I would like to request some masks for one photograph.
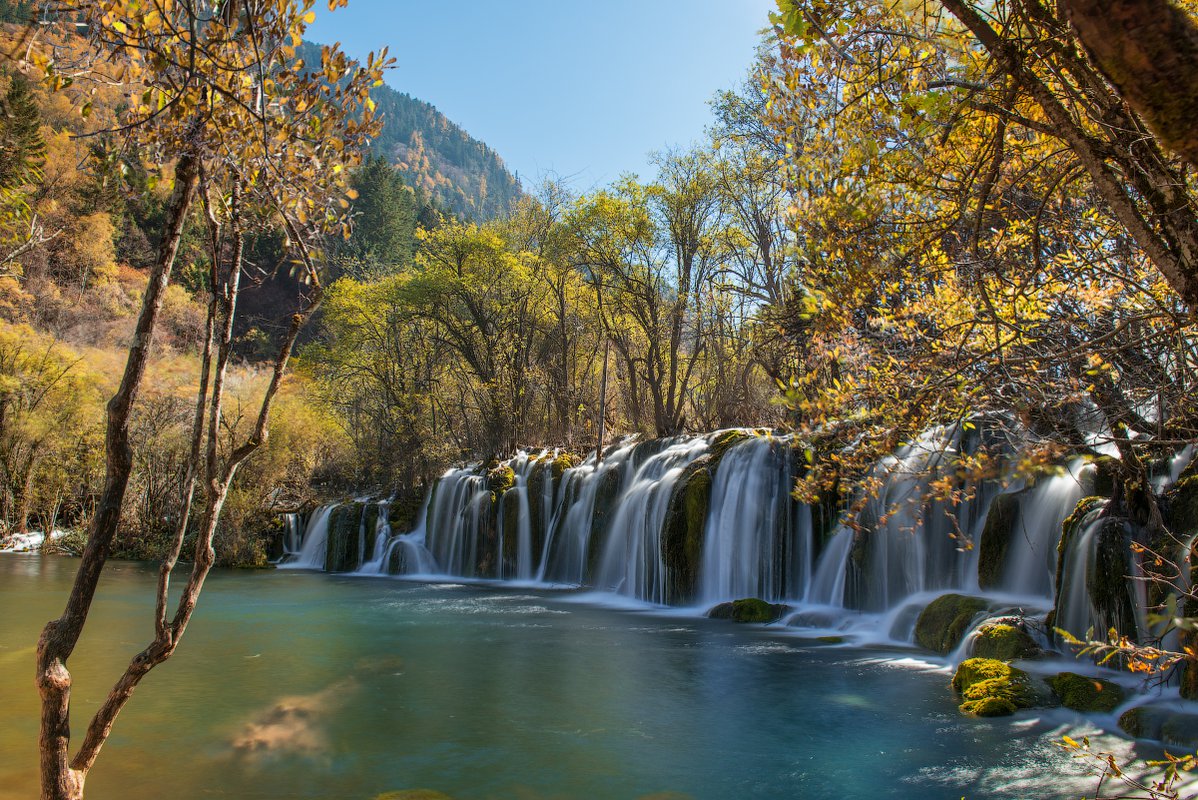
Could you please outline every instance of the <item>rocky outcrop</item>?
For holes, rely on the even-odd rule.
[[[999,494],[990,505],[979,544],[978,580],[981,589],[990,589],[997,587],[1001,582],[1011,539],[1020,520],[1021,502],[1025,492]]]
[[[662,556],[667,569],[666,603],[683,604],[694,600],[695,585],[702,559],[705,523],[711,494],[712,478],[709,456],[705,456],[690,465],[679,479],[671,496],[661,538]]]
[[[772,604],[758,598],[748,598],[719,604],[708,611],[707,617],[714,619],[729,620],[740,623],[766,624],[778,621],[792,609],[784,604]]]
[[[1074,710],[1089,713],[1110,713],[1124,701],[1124,692],[1118,685],[1104,679],[1085,676],[1070,672],[1061,672],[1047,681],[1064,706]]]

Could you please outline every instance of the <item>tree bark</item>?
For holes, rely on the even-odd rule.
[[[1165,146],[1198,167],[1198,44],[1198,27],[1189,15],[1165,0],[1059,0],[1093,62]]]

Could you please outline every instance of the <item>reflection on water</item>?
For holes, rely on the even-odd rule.
[[[920,662],[806,641],[780,632],[594,607],[547,592],[345,579],[316,574],[216,572],[211,578],[187,637],[173,660],[150,674],[121,718],[88,783],[88,800],[156,800],[162,797],[293,798],[370,798],[387,791],[426,787],[459,800],[602,798],[657,800],[802,797],[879,798],[973,798],[1080,795],[1094,786],[1051,742],[1063,733],[1098,735],[1066,711],[989,721],[960,717],[946,675]],[[16,555],[0,557],[0,675],[6,681],[0,711],[0,800],[36,796],[36,700],[32,679],[32,645],[43,622],[59,612],[77,561]],[[152,636],[153,570],[139,565],[113,564],[102,583],[99,602],[71,666],[76,676],[74,723],[78,732],[128,658]],[[1130,742],[1102,739],[1126,753]]]

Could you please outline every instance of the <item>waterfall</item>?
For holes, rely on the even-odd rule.
[[[660,452],[653,453],[637,466],[635,458],[627,463],[633,470],[607,529],[607,539],[594,582],[596,587],[639,599],[662,604],[666,603],[666,584],[665,567],[661,549],[661,532],[675,483],[687,465],[703,454],[708,445],[704,438],[680,438],[665,441]]]
[[[292,560],[288,560],[278,566],[282,568],[324,569],[326,560],[329,518],[338,505],[333,504],[320,507],[313,513],[303,534],[301,547],[297,556]]]
[[[1015,545],[1008,548],[1000,588],[1013,594],[1034,596],[1047,598],[1053,595],[1058,546],[1062,533],[1062,525],[1084,495],[1080,477],[1088,463],[1082,459],[1073,459],[1063,473],[1040,480],[1031,491],[1020,498],[1019,517],[1012,535],[1015,539]]]
[[[281,561],[286,561],[298,555],[300,551],[303,534],[302,521],[302,515],[298,513],[286,513],[282,515],[284,524],[283,553]]]
[[[386,556],[390,533],[390,501],[381,501],[378,505],[378,513],[375,526],[371,556],[369,561],[364,560],[364,554],[358,571],[365,574],[376,574],[385,572]]]
[[[730,448],[719,464],[715,475],[704,532],[698,597],[705,603],[748,597],[768,599],[800,598],[809,581],[812,545],[811,513],[808,506],[799,507],[791,498],[794,480],[788,439],[764,436],[750,438]]]
[[[981,421],[931,429],[874,464],[856,498],[837,498],[859,510],[852,519],[828,520],[829,506],[809,507],[793,498],[794,481],[805,467],[792,436],[743,429],[641,442],[628,440],[579,462],[557,451],[519,452],[505,461],[448,468],[430,487],[410,531],[392,535],[393,503],[360,500],[315,510],[300,536],[300,516],[285,517],[285,566],[414,576],[470,578],[555,586],[584,586],[653,604],[710,607],[726,601],[752,597],[793,607],[788,624],[846,632],[861,640],[886,643],[910,641],[921,609],[945,592],[985,596],[994,603],[1043,612],[1056,605],[1055,625],[1077,635],[1114,628],[1131,636],[1144,629],[1143,587],[1127,579],[1138,567],[1128,553],[1132,531],[1122,519],[1074,512],[1080,499],[1100,484],[1088,459],[1079,458],[1029,485],[1007,474],[973,482],[960,462],[978,454],[984,440],[999,472],[1016,463],[1019,449]],[[1194,453],[1189,448],[1158,465],[1153,484],[1162,488],[1176,481]]]

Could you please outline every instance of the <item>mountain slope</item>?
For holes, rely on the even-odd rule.
[[[475,139],[430,104],[383,85],[373,91],[372,96],[383,116],[383,130],[372,146],[373,154],[399,167],[408,184],[420,191],[438,207],[466,219],[481,221],[505,215],[521,194],[520,186],[497,153],[483,142]],[[318,65],[320,60],[320,45],[305,41],[296,54],[308,64]]]

